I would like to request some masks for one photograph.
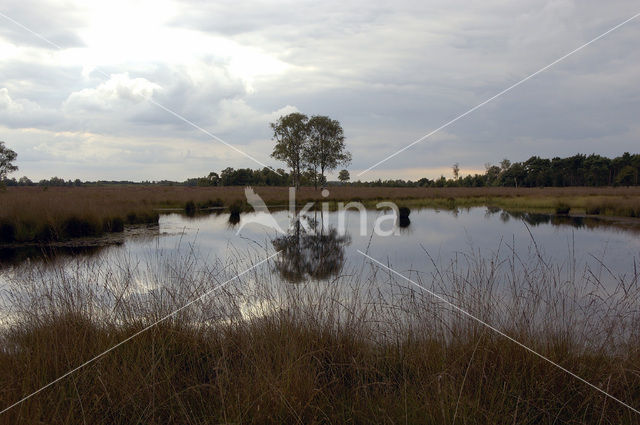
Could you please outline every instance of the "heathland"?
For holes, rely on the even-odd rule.
[[[127,224],[156,223],[162,209],[173,208],[193,212],[222,208],[246,209],[243,186],[207,187],[119,185],[98,187],[10,187],[0,192],[0,243],[37,243],[68,240],[76,237],[101,235],[105,233],[122,231]],[[411,206],[450,208],[478,206],[494,206],[509,210],[610,216],[617,217],[640,217],[640,187],[596,187],[528,188],[491,187],[475,188],[454,187],[448,188],[420,188],[329,186],[329,197],[323,197],[320,190],[301,186],[296,195],[297,202],[318,201],[361,201],[366,204],[375,205],[376,201],[391,200]],[[262,186],[254,188],[268,205],[280,206],[288,202],[289,192],[287,187]]]
[[[536,424],[639,424],[640,416],[631,409],[640,407],[640,322],[637,310],[639,274],[624,277],[612,287],[600,281],[598,270],[567,269],[542,255],[523,260],[514,255],[482,257],[473,253],[466,261],[442,266],[431,274],[414,276],[421,285],[436,286],[443,297],[547,358],[549,362],[402,280],[373,269],[364,261],[329,282],[310,282],[300,285],[280,284],[265,264],[213,291],[267,254],[213,261],[192,251],[186,255],[159,256],[142,263],[78,261],[70,273],[37,265],[9,277],[6,318],[0,332],[0,408],[6,408],[59,377],[63,378],[0,415],[1,424],[148,424],[271,423]],[[557,367],[561,366],[606,392],[608,396]],[[67,376],[63,375],[114,346],[110,351]],[[194,304],[170,316],[171,312],[195,300]]]

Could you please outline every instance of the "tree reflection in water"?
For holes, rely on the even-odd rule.
[[[345,262],[345,246],[351,243],[349,234],[339,235],[336,229],[332,227],[325,227],[316,220],[307,219],[309,225],[316,231],[312,233],[305,232],[299,220],[295,221],[288,235],[275,238],[272,243],[276,250],[282,251],[275,262],[275,269],[284,280],[293,283],[299,283],[310,279],[321,280],[330,278],[339,274]]]

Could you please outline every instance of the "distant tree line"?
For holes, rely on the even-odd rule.
[[[556,157],[549,159],[534,156],[523,162],[512,162],[505,158],[497,165],[485,164],[485,172],[481,174],[466,175],[462,178],[459,174],[460,170],[458,162],[452,165],[452,172],[454,178],[448,179],[443,176],[434,180],[423,178],[416,181],[394,180],[379,180],[371,182],[355,182],[349,184],[367,186],[410,187],[486,187],[494,186],[503,187],[556,187],[579,186],[634,186],[640,184],[640,154],[631,154],[626,152],[622,155],[612,159],[594,154],[589,155],[579,154],[565,158]]]
[[[348,182],[350,173],[346,170],[341,170],[338,175],[338,181],[326,181],[326,177],[312,169],[303,170],[297,178],[299,185],[306,186],[317,184],[381,187],[485,187],[492,186],[525,187],[608,186],[640,186],[640,154],[625,153],[612,159],[595,154],[589,155],[578,154],[570,157],[546,159],[535,155],[523,162],[512,162],[506,158],[497,165],[485,164],[485,173],[460,176],[460,169],[457,163],[452,166],[453,178],[440,177],[436,179],[422,178],[416,181],[399,179]],[[219,173],[211,172],[206,176],[188,179],[181,182],[167,180],[134,182],[130,181],[111,181],[103,180],[95,181],[67,180],[56,177],[35,182],[26,177],[8,179],[4,174],[0,182],[6,186],[42,186],[46,187],[67,186],[142,185],[189,186],[292,186],[296,184],[296,178],[293,174],[282,169],[273,170],[269,168],[257,169],[228,167]]]

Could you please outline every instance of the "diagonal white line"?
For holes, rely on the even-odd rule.
[[[490,98],[468,110],[462,114],[444,124],[390,155],[356,175],[361,176],[374,168],[426,139],[435,134],[478,109],[541,73],[600,39],[638,17],[640,13],[638,13],[620,23],[561,57],[503,90]]]
[[[284,176],[276,170],[243,151],[225,141],[219,137],[213,134],[207,130],[199,126],[181,115],[170,109],[155,101],[150,97],[146,99],[151,103],[195,128],[196,129],[211,137],[215,140],[223,144],[248,158],[261,165],[282,176]]]
[[[480,319],[434,292],[415,282],[409,278],[394,270],[364,252],[358,250],[356,251],[383,268],[391,272],[419,288],[463,314],[495,332],[500,335],[542,359],[553,365],[596,390],[638,414],[640,414],[640,411],[621,400],[603,390],[597,386],[589,382],[567,369],[518,341],[491,325]]]
[[[227,142],[171,109],[153,100],[150,95],[146,100],[182,121],[228,147],[250,159],[260,165],[269,169],[279,175],[283,176],[283,174],[240,149]],[[59,50],[63,50],[63,48],[40,34],[8,16],[0,12],[0,16],[20,27]],[[108,79],[112,77],[111,76],[98,68],[94,69]]]
[[[6,19],[18,26],[47,43],[60,50],[63,50],[63,48],[57,44],[48,39],[42,35],[34,31],[17,21],[6,15],[1,12],[0,11],[0,16],[1,16]]]
[[[0,411],[0,415],[4,413],[44,390],[93,362],[120,346],[152,328],[169,318],[174,316],[194,303],[201,300],[227,284],[252,270],[282,252],[277,250],[277,252],[255,264],[232,278],[218,285],[209,291],[191,301],[153,323],[116,344],[94,357],[62,375],[35,391],[9,406]]]

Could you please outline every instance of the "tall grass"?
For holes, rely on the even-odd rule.
[[[115,186],[108,187],[53,187],[44,189],[40,187],[12,187],[0,192],[0,243],[58,241],[80,236],[96,236],[108,232],[121,231],[124,224],[157,223],[159,208],[182,209],[191,214],[200,210],[240,204],[244,209],[244,187]],[[389,188],[348,187],[330,187],[330,195],[325,200],[315,188],[303,187],[297,192],[297,201],[303,203],[310,200],[323,201],[340,201],[359,200],[372,205],[383,199],[404,200],[406,205],[445,208],[480,206],[496,206],[512,210],[542,211],[553,212],[560,199],[572,212],[631,217],[640,217],[640,188],[590,188],[584,187],[562,188]],[[268,204],[281,205],[288,202],[288,187],[260,187],[255,189]]]
[[[213,293],[0,416],[0,424],[58,424],[353,423],[512,424],[551,423],[639,424],[640,416],[408,283],[366,262],[356,264],[332,281],[293,285],[280,282],[272,264],[265,264],[218,289]],[[105,264],[81,258],[71,267],[59,268],[42,265],[16,271],[10,278],[5,300],[0,356],[0,408],[4,408],[241,272],[266,255],[260,252],[237,254],[228,260],[211,262],[194,249],[186,256],[156,251],[140,266],[123,255],[117,263]],[[448,264],[424,255],[435,267],[430,274],[411,272],[412,279],[636,408],[640,406],[639,275],[618,277],[605,268],[577,270],[572,264],[556,264],[532,247],[532,255],[526,259],[507,249],[485,257],[474,251],[461,254]]]

